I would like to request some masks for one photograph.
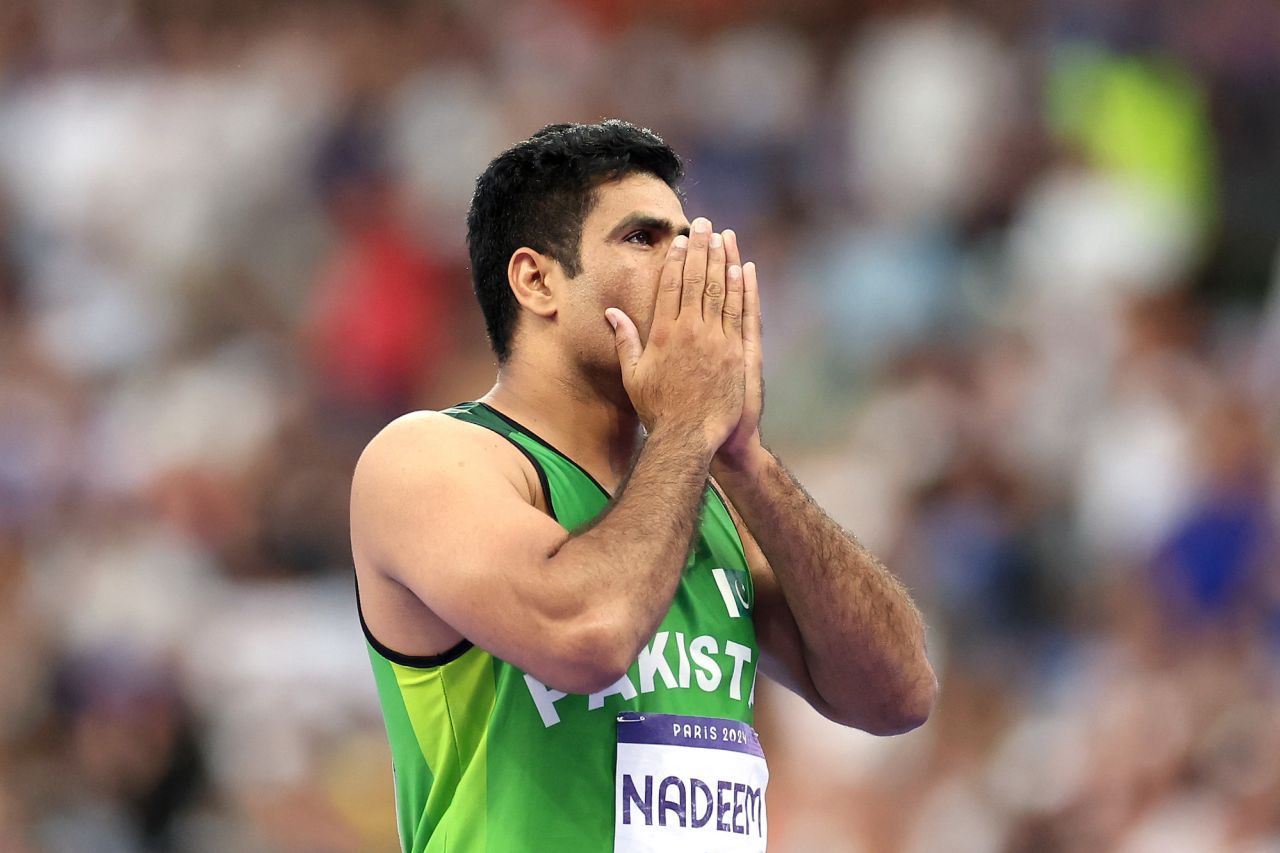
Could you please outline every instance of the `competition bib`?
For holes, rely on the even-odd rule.
[[[615,853],[763,853],[767,837],[765,797],[769,771],[754,728],[742,722],[704,717],[629,712],[618,715],[615,811]]]

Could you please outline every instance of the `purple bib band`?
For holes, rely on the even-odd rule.
[[[617,737],[619,743],[665,745],[708,748],[744,753],[764,758],[758,736],[752,727],[743,722],[707,717],[627,712],[618,716]]]

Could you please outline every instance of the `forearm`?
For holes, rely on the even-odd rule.
[[[923,620],[903,585],[858,541],[831,519],[772,454],[762,447],[737,468],[716,464],[713,471],[763,552],[776,577],[800,633],[809,677],[824,700],[843,716],[888,729],[903,728],[928,714],[937,685],[925,654]]]
[[[577,579],[587,594],[584,606],[588,618],[600,621],[620,648],[624,669],[653,635],[670,606],[689,552],[707,480],[711,453],[697,431],[659,428],[647,438],[631,471],[607,510],[589,527],[568,538],[552,557],[551,572]]]

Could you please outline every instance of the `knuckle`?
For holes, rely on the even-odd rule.
[[[705,293],[712,298],[718,298],[723,296],[725,292],[723,284],[713,280],[706,285],[705,289]]]

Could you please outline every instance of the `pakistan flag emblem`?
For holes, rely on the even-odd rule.
[[[716,567],[712,571],[715,582],[731,618],[737,618],[749,613],[752,603],[749,601],[747,571],[743,569]]]

